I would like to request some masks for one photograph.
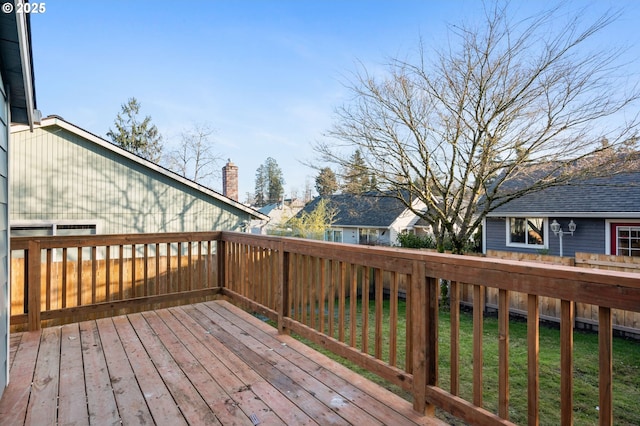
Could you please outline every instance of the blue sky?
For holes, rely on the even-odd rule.
[[[310,146],[331,126],[334,108],[350,100],[344,83],[360,63],[372,70],[380,69],[389,57],[415,54],[420,36],[429,47],[446,43],[446,25],[475,19],[483,8],[480,1],[372,1],[356,0],[242,1],[220,0],[200,1],[48,0],[45,14],[31,16],[38,107],[44,115],[56,114],[78,126],[104,137],[123,103],[135,96],[142,105],[142,113],[150,116],[164,137],[167,150],[179,139],[180,132],[198,123],[208,123],[216,130],[214,150],[225,158],[230,158],[239,166],[241,202],[247,192],[253,192],[256,168],[272,156],[283,170],[286,195],[296,189],[301,196],[307,180],[312,186],[317,172],[300,162],[315,158]],[[629,46],[628,59],[636,69],[640,55],[638,24],[640,20],[640,2],[600,0],[595,2],[573,1],[574,8],[585,7],[595,16],[612,6],[625,8],[624,16],[599,39],[604,45]],[[513,1],[513,5],[526,15],[553,3]]]

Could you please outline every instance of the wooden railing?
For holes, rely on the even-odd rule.
[[[42,324],[51,325],[145,309],[215,297],[220,292],[216,248],[221,233],[207,233],[194,233],[109,235],[78,237],[73,236],[32,238],[22,237],[11,239],[11,324],[14,328],[26,326],[29,330],[39,329]]]
[[[527,394],[528,424],[540,423],[539,352],[540,297],[560,299],[560,416],[562,424],[573,423],[573,331],[575,302],[592,304],[598,308],[599,364],[599,423],[613,424],[612,364],[613,360],[612,309],[640,312],[640,281],[637,274],[576,269],[569,267],[388,248],[370,247],[224,232],[221,233],[107,236],[72,238],[12,239],[12,249],[24,253],[28,311],[12,315],[12,324],[23,322],[36,329],[41,321],[73,316],[77,320],[98,312],[147,307],[150,303],[185,302],[204,297],[224,297],[274,321],[281,333],[293,332],[349,360],[413,394],[414,409],[432,415],[436,406],[472,424],[509,424],[510,394]],[[510,381],[509,292],[525,293],[527,301],[527,389],[515,389]],[[498,291],[498,373],[496,410],[485,409],[486,385],[483,379],[483,352],[487,339],[483,329],[485,288]],[[450,330],[448,338],[448,390],[440,386],[439,374],[446,369],[439,362],[439,299],[442,280],[448,281],[450,290]],[[469,367],[461,362],[460,331],[461,327],[460,296],[463,285],[473,293],[473,360]],[[460,394],[460,376],[465,368],[472,368],[472,395],[465,400]],[[58,278],[54,280],[55,263],[65,263]],[[66,258],[74,247],[81,247],[73,261]],[[21,285],[12,272],[12,286]],[[116,257],[108,247],[117,247]]]

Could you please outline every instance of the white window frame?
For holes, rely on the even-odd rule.
[[[640,227],[640,220],[635,219],[618,218],[620,219],[605,219],[605,255],[618,255],[617,252],[612,254],[611,249],[611,244],[613,237],[611,234],[612,225],[625,224],[629,224],[633,227]],[[617,238],[616,234],[616,250],[618,249]],[[619,255],[622,256],[627,256],[625,255]]]
[[[101,233],[101,225],[100,221],[90,220],[56,220],[44,221],[36,220],[34,221],[11,221],[9,225],[10,230],[15,227],[36,228],[49,228],[53,231],[51,235],[58,235],[58,227],[63,227],[72,225],[85,226],[94,226],[96,235]],[[85,234],[77,234],[80,235],[87,235]]]
[[[549,232],[548,219],[547,217],[533,216],[511,216],[505,218],[505,239],[507,247],[524,248],[531,249],[544,250],[549,248]],[[543,244],[534,244],[511,242],[510,238],[511,234],[511,229],[510,227],[511,219],[524,219],[526,223],[530,219],[542,219],[543,221],[542,227],[543,231]],[[525,231],[525,237],[528,241],[528,235]]]
[[[375,237],[376,239],[373,245],[377,245],[380,239],[380,229],[378,228],[358,228],[357,239],[358,237],[358,244],[367,245],[371,244],[369,240],[372,233],[375,232]],[[366,244],[362,244],[361,241],[361,231],[366,231],[367,235],[367,240],[368,240]]]
[[[325,231],[325,241],[342,243],[343,241],[343,230],[341,229],[329,229]],[[336,232],[340,234],[339,242],[336,238]],[[328,238],[327,235],[329,232],[331,236],[331,239]]]

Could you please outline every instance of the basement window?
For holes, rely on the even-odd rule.
[[[95,235],[97,232],[97,228],[96,224],[68,224],[70,223],[58,224],[54,223],[44,224],[28,224],[10,225],[10,233],[11,237],[26,237],[49,236],[57,235],[61,236],[70,235]]]

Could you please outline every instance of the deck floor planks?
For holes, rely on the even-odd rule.
[[[119,336],[131,367],[135,375],[140,389],[143,395],[155,422],[176,425],[186,425],[187,423],[166,386],[162,378],[150,359],[136,332],[126,316],[112,317],[114,325]]]
[[[261,333],[252,330],[252,334],[262,341],[267,342],[271,339],[276,339],[280,344],[284,341],[286,345],[275,345],[273,349],[292,361],[301,368],[311,372],[324,383],[334,389],[340,389],[340,394],[352,403],[362,407],[386,424],[401,425],[409,419],[411,424],[433,421],[430,418],[418,415],[411,407],[406,405],[404,400],[399,396],[391,392],[381,394],[379,386],[345,367],[333,362],[324,355],[289,336],[273,336],[273,327],[263,322],[256,323],[251,315],[245,311],[229,310],[234,307],[227,303],[219,303],[215,304],[205,304],[210,308],[219,311],[226,310],[228,315],[236,318],[235,324],[245,330],[256,327]],[[400,411],[395,407],[405,407]],[[236,319],[241,317],[242,323]]]
[[[84,375],[86,386],[89,417],[90,424],[116,424],[120,422],[120,418],[110,381],[109,374],[104,355],[98,329],[95,321],[87,321],[79,323],[84,369]]]
[[[208,347],[204,341],[209,336],[205,335],[205,330],[192,323],[186,323],[175,316],[175,310],[156,311],[158,315],[176,335],[195,359],[207,361],[199,365],[207,371],[220,389],[220,394],[224,393],[228,396],[223,407],[235,416],[239,416],[239,410],[245,414],[245,420],[251,424],[249,417],[254,413],[264,424],[281,425],[285,424],[269,407],[255,390],[255,382],[250,381],[246,382],[242,381],[221,359],[229,356],[230,352],[225,348],[215,351]],[[221,421],[225,423],[225,419],[221,417]],[[215,398],[222,399],[221,395]]]
[[[262,333],[257,336],[243,337],[244,341],[251,339],[251,343],[257,342],[256,352],[266,350],[263,354],[267,359],[277,363],[278,367],[293,380],[310,389],[314,389],[314,396],[319,399],[330,409],[341,415],[345,414],[350,421],[368,425],[381,424],[380,421],[356,404],[352,404],[353,400],[350,396],[356,391],[350,384],[344,381],[338,386],[332,386],[328,383],[331,377],[323,372],[318,365],[307,362],[302,358],[295,359],[291,356],[296,354],[272,334]],[[205,305],[226,321],[225,327],[233,325],[239,329],[239,336],[249,336],[247,323],[239,319],[238,315],[232,315],[222,304]],[[256,332],[255,324],[251,334]],[[337,393],[336,389],[341,389]]]
[[[347,424],[342,417],[330,410],[320,401],[315,398],[315,393],[310,389],[306,389],[276,368],[260,354],[253,351],[238,340],[236,336],[231,334],[222,326],[208,316],[211,310],[201,305],[195,305],[191,315],[204,326],[220,341],[237,355],[242,357],[245,362],[268,382],[277,389],[307,415],[321,425],[329,424],[334,425]]]
[[[18,346],[19,346],[23,335],[23,333],[13,333],[11,334],[10,335],[10,349],[9,364],[9,368],[11,369],[14,361]]]
[[[84,425],[88,425],[88,413],[86,392],[84,380],[77,380],[84,375],[79,323],[61,326],[61,333],[59,381],[59,387],[65,391],[59,393],[57,418],[58,424],[69,425],[67,424]]]
[[[280,383],[285,383],[284,388],[300,407],[306,411],[321,424],[348,424],[347,418],[358,424],[376,425],[381,423],[359,407],[346,403],[342,397],[310,374],[294,365],[291,361],[280,355],[274,349],[282,344],[274,340],[271,347],[266,345],[243,330],[213,309],[201,303],[196,307],[219,326],[215,329],[222,333],[215,336],[224,340],[226,344],[241,353],[246,352],[251,353],[252,357],[246,357],[248,364],[271,382]],[[306,396],[313,389],[313,399]],[[234,342],[230,341],[229,336],[233,336]]]
[[[115,397],[122,423],[126,425],[133,424],[150,424],[154,421],[145,400],[145,399],[138,385],[135,374],[130,364],[120,338],[116,331],[115,326],[111,318],[97,319],[96,322],[101,339],[102,345],[109,374],[110,381]]]
[[[57,398],[59,378],[60,352],[60,327],[43,329],[42,333],[34,377],[31,388],[31,393],[25,423],[30,424],[39,425],[48,423],[57,416]]]
[[[190,351],[188,347],[181,341],[184,335],[180,333],[180,339],[174,333],[155,312],[145,312],[141,314],[154,331],[180,368],[208,406],[222,424],[252,425],[249,417],[237,409],[237,405],[226,391],[218,385],[215,379],[208,370]],[[219,364],[214,366],[220,368]],[[226,374],[219,371],[222,375]]]
[[[192,305],[169,309],[182,324],[193,330],[198,329],[205,333],[202,342],[226,367],[230,371],[243,383],[238,389],[244,386],[251,386],[251,390],[263,401],[268,401],[269,409],[277,414],[279,418],[287,424],[303,425],[318,424],[286,397],[252,369],[239,357],[228,349],[209,332],[207,328],[203,328],[187,311],[194,311]]]
[[[158,336],[153,330],[141,314],[129,314],[129,319],[151,359],[185,418],[189,424],[215,425],[220,424],[214,413],[210,410],[207,404],[177,364]]]
[[[20,424],[24,423],[26,417],[30,394],[32,389],[31,385],[34,375],[42,331],[23,332],[21,339],[11,340],[12,343],[18,341],[20,345],[15,351],[16,355],[12,367],[10,374],[10,383],[6,388],[0,402],[0,417],[9,424]]]
[[[23,333],[11,340],[13,357],[10,384],[0,401],[0,423],[10,425],[51,423],[66,424],[225,424],[250,425],[257,420],[261,425],[304,424],[444,424],[437,419],[420,416],[411,410],[411,404],[289,337],[278,335],[276,330],[227,302],[216,301],[54,327],[38,332]],[[60,404],[56,420],[56,402],[59,398]]]

